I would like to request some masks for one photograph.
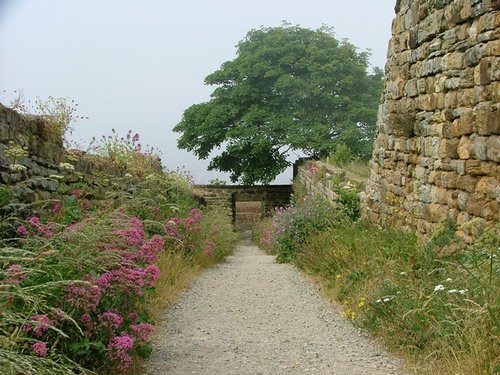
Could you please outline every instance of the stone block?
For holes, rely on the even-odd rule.
[[[488,85],[491,81],[492,72],[493,72],[497,69],[492,69],[492,58],[483,58],[479,63],[474,69],[474,83],[477,85]]]
[[[477,159],[482,160],[486,160],[487,156],[486,151],[486,137],[477,135],[478,134],[474,134],[470,136],[471,146],[471,157]]]
[[[442,158],[448,158],[455,159],[459,158],[458,150],[458,146],[460,142],[460,139],[458,138],[447,139],[443,138],[440,143],[439,153],[439,157]]]
[[[434,203],[442,204],[446,204],[447,205],[452,193],[451,190],[444,188],[436,186],[432,186],[431,193],[431,201]]]
[[[457,187],[470,193],[474,192],[476,188],[478,179],[476,177],[468,175],[464,175],[462,176],[458,176],[457,181]]]
[[[466,66],[472,67],[478,64],[480,61],[487,53],[488,48],[486,43],[479,43],[481,44],[477,44],[470,48],[465,51],[464,60]]]
[[[465,211],[471,215],[479,217],[481,216],[482,206],[483,206],[485,202],[481,199],[479,199],[473,195],[471,195],[467,201]]]
[[[464,175],[466,171],[465,168],[465,163],[467,163],[463,160],[451,160],[450,164],[452,168],[452,170],[456,171],[459,175]],[[457,156],[458,158],[458,153]],[[458,143],[457,144],[458,146]]]
[[[500,162],[500,136],[496,135],[489,136],[486,142],[486,155],[489,160],[496,162]]]
[[[441,61],[442,69],[446,71],[446,70],[457,69],[463,69],[465,66],[465,53],[461,52],[451,52],[444,55]]]
[[[498,200],[500,201],[500,182],[497,178],[493,177],[480,177],[476,186],[475,193],[479,196],[483,196],[489,199]]]
[[[424,208],[423,215],[423,219],[434,223],[438,223],[443,221],[447,219],[448,215],[448,212],[449,208],[445,205],[443,205],[435,203],[427,204]]]
[[[500,56],[500,38],[499,40],[495,40],[491,41],[488,42],[486,48],[486,55],[491,56]]]
[[[476,120],[474,123],[474,131],[481,135],[491,135],[500,134],[500,110],[494,110],[495,106],[494,106],[493,102],[482,102],[477,105],[474,109],[475,118]]]
[[[450,92],[447,92],[445,96],[445,108],[454,108],[457,106],[458,102],[457,97],[457,93],[454,91]]]

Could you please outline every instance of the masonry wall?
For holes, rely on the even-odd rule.
[[[392,38],[389,42],[385,84],[380,106],[370,176],[362,202],[364,216],[381,224],[394,224],[415,227],[422,234],[431,234],[438,223],[449,218],[458,225],[477,218],[490,225],[499,221],[500,193],[500,0],[400,0],[396,6],[396,16],[392,24]]]
[[[290,202],[292,191],[292,185],[251,186],[225,185],[220,186],[208,185],[195,185],[193,191],[206,206],[221,210],[227,214],[235,225],[235,229],[251,229],[254,223],[266,215],[272,213],[277,206],[287,206]],[[255,202],[261,202],[260,209],[258,212],[256,207]]]
[[[120,175],[119,171],[113,170],[109,163],[105,163],[103,158],[87,155],[80,151],[69,151],[64,148],[61,135],[51,129],[47,120],[42,117],[22,115],[0,104],[0,216],[7,214],[6,209],[6,203],[22,204],[28,204],[49,199],[58,199],[63,194],[70,194],[71,189],[83,185],[89,187],[92,192],[92,198],[98,198],[104,195],[109,188],[111,182],[107,177]],[[24,149],[26,155],[21,157],[11,157],[8,150],[13,148]],[[6,200],[5,191],[9,192],[10,199]],[[13,206],[8,206],[12,209],[18,209]]]

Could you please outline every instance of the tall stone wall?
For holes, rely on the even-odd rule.
[[[379,110],[376,139],[371,164],[371,173],[362,202],[364,215],[377,223],[415,226],[421,234],[431,234],[439,221],[450,219],[458,225],[479,218],[488,224],[499,222],[500,193],[500,0],[399,0],[396,6],[396,16],[392,24],[392,38],[389,43],[385,85]]]

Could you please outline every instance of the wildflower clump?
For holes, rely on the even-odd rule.
[[[176,284],[184,272],[213,264],[230,252],[232,239],[231,224],[221,215],[196,209],[187,181],[169,172],[135,182],[133,197],[117,184],[110,183],[116,190],[108,192],[108,201],[89,201],[84,187],[69,188],[65,196],[43,203],[34,214],[18,222],[15,228],[16,238],[0,239],[0,309],[0,349],[8,352],[8,359],[0,352],[0,372],[13,373],[23,372],[64,374],[71,373],[126,373],[137,358],[145,358],[152,352],[150,341],[154,332],[155,309],[154,304],[164,300],[163,290]],[[26,355],[36,368],[24,369]]]

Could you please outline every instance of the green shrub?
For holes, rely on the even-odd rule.
[[[9,204],[11,201],[13,197],[12,191],[10,187],[6,185],[1,185],[0,188],[0,208],[1,208]]]

